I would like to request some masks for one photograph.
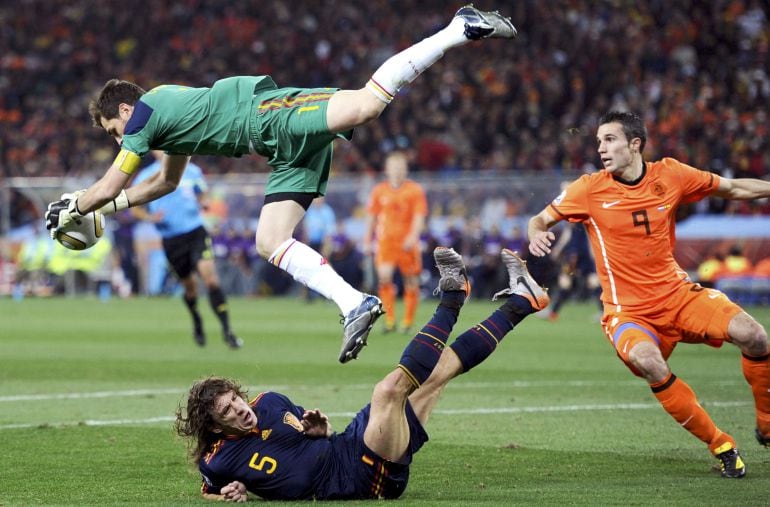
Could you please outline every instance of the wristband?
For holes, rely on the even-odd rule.
[[[125,190],[122,190],[118,196],[113,200],[103,206],[98,211],[104,215],[108,215],[116,213],[118,211],[126,209],[130,207],[130,205]]]

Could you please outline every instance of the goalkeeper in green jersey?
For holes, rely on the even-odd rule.
[[[68,194],[49,205],[45,220],[53,238],[57,230],[90,211],[99,210],[107,214],[154,200],[176,189],[191,154],[238,157],[251,152],[266,157],[271,168],[256,234],[256,244],[259,254],[311,289],[335,301],[344,317],[343,337],[339,360],[344,363],[355,358],[365,345],[369,332],[382,311],[382,303],[377,297],[360,292],[345,282],[317,252],[291,236],[314,198],[325,194],[332,156],[332,143],[335,138],[350,139],[354,128],[377,118],[402,87],[412,81],[451,48],[481,38],[515,38],[516,30],[509,20],[496,12],[483,12],[470,5],[460,8],[448,26],[431,36],[393,56],[382,65],[363,88],[357,90],[278,88],[269,76],[245,76],[222,79],[207,89],[164,84],[147,92],[135,84],[115,79],[108,81],[88,108],[95,126],[102,128],[120,145],[119,154],[103,177],[86,190]],[[164,150],[160,172],[139,184],[123,189],[139,166],[140,158],[151,150]]]

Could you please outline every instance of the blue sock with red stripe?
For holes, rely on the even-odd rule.
[[[437,363],[444,349],[448,338],[459,315],[459,310],[463,303],[466,295],[463,291],[452,291],[442,293],[441,301],[432,318],[414,337],[404,350],[398,366],[405,372],[415,386],[418,387],[429,377]]]
[[[516,315],[515,323],[511,321],[504,305],[484,321],[471,328],[457,338],[449,347],[456,353],[462,364],[465,373],[482,362],[494,351],[499,343],[504,337],[524,317]]]

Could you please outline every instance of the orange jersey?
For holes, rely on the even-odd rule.
[[[401,244],[411,228],[415,216],[427,216],[427,201],[424,190],[419,184],[411,180],[406,180],[397,188],[392,187],[388,182],[382,182],[376,185],[372,191],[367,210],[369,214],[374,216],[376,220],[376,238],[381,243],[394,243]]]
[[[549,211],[555,218],[584,223],[587,229],[603,291],[602,299],[606,305],[616,305],[615,311],[646,308],[650,310],[665,306],[667,298],[681,287],[686,275],[674,259],[675,225],[676,210],[680,204],[698,201],[717,190],[719,183],[718,175],[691,167],[671,158],[665,158],[661,161],[645,163],[645,173],[639,182],[632,185],[621,183],[605,171],[583,176],[569,185],[549,206]]]

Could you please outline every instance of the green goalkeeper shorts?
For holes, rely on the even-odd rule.
[[[264,195],[282,192],[298,192],[324,195],[330,171],[334,138],[352,139],[352,130],[341,133],[331,133],[328,128],[326,117],[329,100],[337,88],[280,88],[259,93],[254,97],[250,136],[253,151],[268,158],[268,163],[272,168]]]

